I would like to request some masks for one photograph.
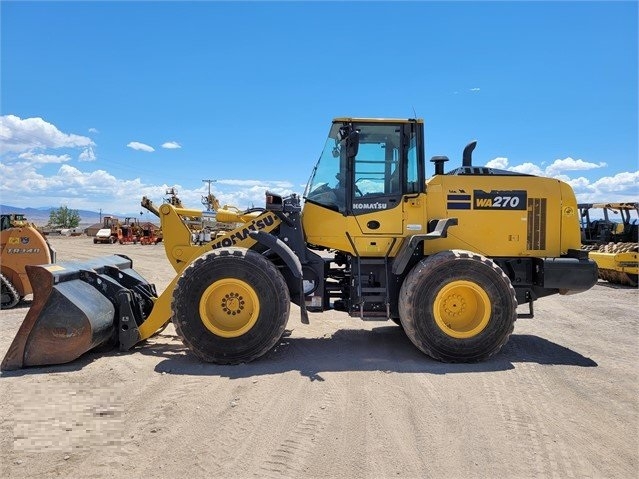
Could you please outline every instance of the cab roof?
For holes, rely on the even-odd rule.
[[[352,117],[338,117],[333,119],[333,123],[351,122],[358,123],[393,123],[402,124],[414,122],[417,123],[424,123],[424,119],[409,119],[387,118],[374,118]]]

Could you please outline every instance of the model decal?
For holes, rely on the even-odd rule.
[[[473,194],[474,198],[473,203],[473,208],[479,210],[485,209],[500,210],[527,210],[527,192],[523,190],[501,191],[503,190],[486,192],[479,190],[475,190]]]
[[[7,253],[10,254],[31,254],[38,253],[40,252],[40,248],[7,248]]]

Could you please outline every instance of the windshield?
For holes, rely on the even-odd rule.
[[[345,166],[345,161],[341,163],[341,152],[344,142],[339,143],[338,136],[340,125],[333,124],[321,155],[314,169],[305,191],[304,198],[311,201],[339,211],[345,211],[345,198],[343,185],[340,182],[340,171],[346,171]]]

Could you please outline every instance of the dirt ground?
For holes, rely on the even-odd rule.
[[[222,366],[201,363],[186,351],[171,325],[159,335],[127,352],[89,353],[71,364],[3,373],[0,377],[0,476],[7,478],[68,477],[74,478],[139,477],[174,478],[178,477],[263,478],[273,477],[398,478],[636,478],[639,474],[639,363],[638,290],[602,282],[582,295],[545,297],[535,304],[536,319],[519,319],[509,343],[491,361],[469,365],[439,364],[420,353],[394,323],[361,321],[340,313],[311,314],[311,326],[301,325],[298,309],[293,305],[284,340],[274,350],[250,365]],[[58,252],[58,261],[93,257],[120,252],[132,257],[135,269],[162,291],[174,275],[161,246],[93,245],[89,237],[49,239]],[[29,307],[28,301],[15,309],[1,311],[0,354],[4,356]]]

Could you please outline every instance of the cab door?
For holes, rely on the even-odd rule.
[[[351,190],[351,213],[355,218],[362,233],[366,235],[400,235],[403,230],[402,197],[402,136],[403,124],[381,124],[373,123],[371,124],[358,124],[359,136],[359,147],[358,152],[352,163],[353,177],[353,186]]]

